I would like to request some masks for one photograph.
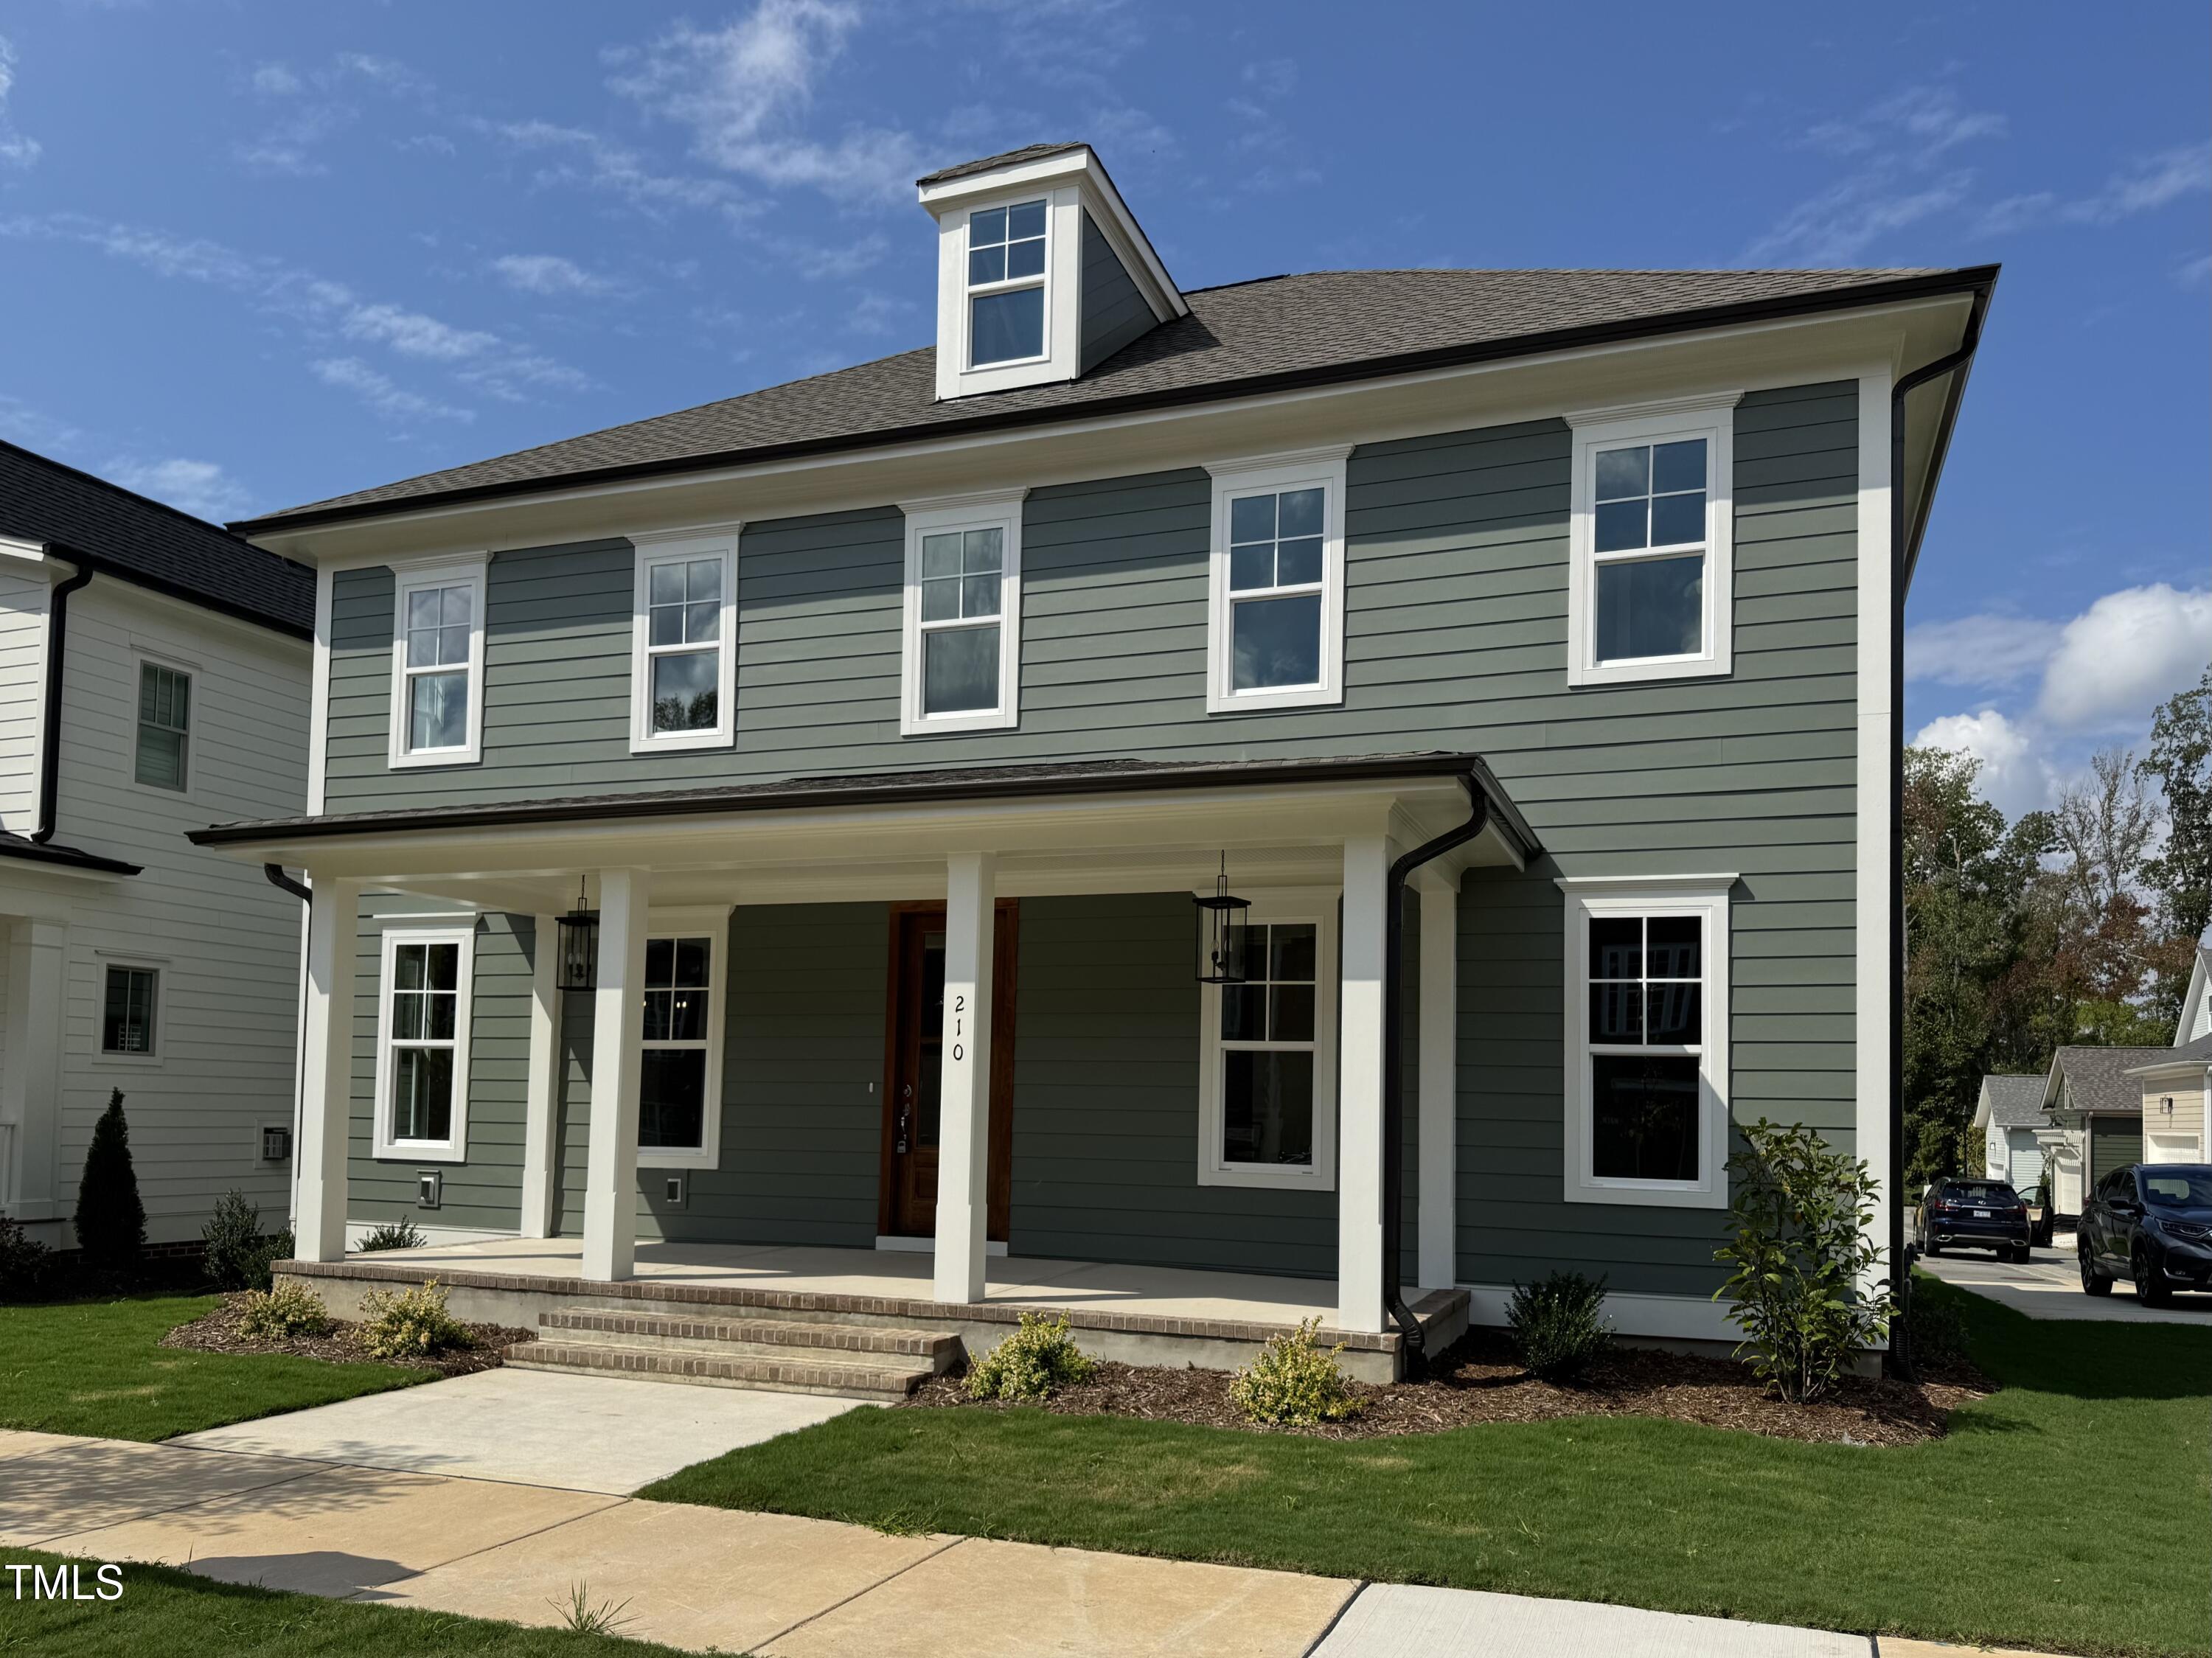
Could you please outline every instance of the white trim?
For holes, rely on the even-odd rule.
[[[1565,1075],[1564,1198],[1571,1202],[1703,1208],[1726,1207],[1730,1079],[1729,1041],[1731,931],[1729,887],[1717,878],[1709,884],[1692,884],[1683,878],[1659,878],[1646,883],[1609,885],[1560,882],[1565,893]],[[1591,1117],[1593,1108],[1590,1049],[1587,1038],[1589,923],[1594,917],[1607,915],[1696,917],[1701,921],[1701,1030],[1697,1055],[1699,1077],[1699,1178],[1685,1182],[1597,1177],[1592,1171]]]
[[[631,645],[630,750],[633,754],[731,746],[734,741],[737,591],[741,521],[684,531],[638,533],[630,537],[634,549],[633,636]],[[717,641],[717,723],[708,730],[655,734],[652,728],[650,615],[649,582],[652,568],[661,563],[698,561],[718,556],[722,563],[721,592]]]
[[[393,768],[478,763],[481,759],[485,677],[483,662],[489,551],[427,560],[393,560],[394,595],[392,689],[388,763]],[[472,595],[465,739],[460,746],[415,751],[407,747],[409,716],[406,610],[410,593],[426,587],[469,586]]]
[[[1074,379],[1079,372],[1079,306],[1082,191],[1074,183],[1044,188],[1017,182],[959,202],[939,216],[939,292],[936,386],[939,401]],[[1045,269],[1040,282],[1016,278],[1003,285],[984,284],[987,293],[1037,286],[1042,290],[1042,352],[1033,357],[978,365],[971,364],[970,294],[967,279],[969,227],[975,212],[1043,200],[1047,221]]]
[[[1705,1297],[1607,1291],[1603,1299],[1603,1315],[1619,1336],[1660,1340],[1692,1340],[1736,1343],[1744,1339],[1744,1331],[1735,1322],[1732,1303]],[[1516,1289],[1510,1284],[1468,1283],[1459,1285],[1469,1293],[1469,1324],[1480,1327],[1504,1327],[1507,1322],[1506,1306]]]
[[[636,1167],[640,1170],[718,1169],[723,1098],[722,1090],[725,1018],[729,985],[730,909],[726,905],[650,908],[647,918],[647,944],[659,939],[705,937],[709,944],[707,1030],[704,1043],[705,1064],[702,1145],[698,1149],[638,1146]],[[660,1042],[650,1046],[677,1048],[691,1048],[690,1042]],[[653,987],[645,982],[639,989],[639,1005]],[[641,1054],[646,1048],[641,1016]]]
[[[518,1211],[518,1235],[534,1238],[551,1236],[555,1193],[554,1146],[557,1133],[561,1056],[559,1038],[563,993],[559,984],[559,920],[554,914],[534,914],[532,919],[532,984],[526,1096],[525,1145]]]
[[[1210,548],[1206,708],[1209,714],[1341,704],[1343,698],[1346,479],[1351,445],[1337,445],[1303,451],[1203,463],[1213,479]],[[1233,687],[1232,602],[1230,586],[1230,504],[1241,497],[1316,486],[1324,489],[1319,680],[1311,685],[1238,690]]]
[[[937,1242],[933,1235],[879,1235],[875,1237],[873,1248],[888,1253],[933,1254]],[[986,1245],[987,1258],[1005,1258],[1008,1253],[1008,1245],[1004,1240],[988,1240]]]
[[[1021,534],[1026,488],[898,502],[906,520],[902,628],[902,689],[900,732],[902,737],[1014,728],[1018,723],[1021,593]],[[999,626],[1000,636],[999,699],[995,708],[929,716],[923,710],[921,594],[921,559],[924,537],[951,531],[992,528],[1003,531]]]
[[[162,1064],[167,1037],[169,966],[166,959],[98,950],[94,952],[94,963],[99,969],[95,993],[91,1061],[95,1066],[149,1067]],[[107,973],[115,969],[149,972],[154,975],[153,1001],[149,1014],[151,1047],[142,1054],[107,1050],[103,1046]]]
[[[311,694],[307,811],[313,817],[324,813],[327,783],[335,568],[326,565],[317,568],[311,671]]]
[[[190,800],[192,797],[198,744],[198,714],[203,670],[167,652],[140,645],[134,637],[130,650],[131,671],[127,720],[130,733],[124,780],[130,789],[148,791],[161,798]],[[187,712],[184,736],[184,775],[179,786],[173,788],[141,780],[137,775],[143,671],[149,665],[183,677],[186,683]]]
[[[1695,891],[1715,887],[1726,890],[1741,878],[1735,872],[1699,872],[1675,874],[1565,877],[1554,878],[1554,884],[1565,893],[1674,891]]]
[[[1338,920],[1340,887],[1263,890],[1252,895],[1247,920],[1258,923],[1312,923],[1317,929],[1314,1057],[1312,1164],[1301,1170],[1285,1165],[1231,1163],[1222,1157],[1222,1074],[1226,1050],[1221,1035],[1221,986],[1200,985],[1200,1061],[1195,1177],[1200,1186],[1306,1191],[1334,1191],[1337,1175],[1337,1121],[1339,960]],[[1239,1044],[1269,1048],[1277,1044]]]
[[[471,1083],[471,1046],[475,927],[472,922],[464,926],[385,927],[380,936],[374,1094],[373,1106],[373,1156],[379,1161],[460,1163],[466,1161],[467,1110]],[[441,1141],[402,1139],[392,1135],[389,1099],[393,1074],[392,1001],[397,949],[402,944],[458,944],[452,1104],[448,1138]]]
[[[1854,1151],[1878,1180],[1869,1232],[1887,1256],[1903,1163],[1892,1143],[1891,1021],[1889,927],[1892,712],[1891,654],[1893,646],[1892,513],[1891,367],[1882,363],[1864,367],[1856,376],[1858,449],[1854,857],[1855,966]],[[1864,1284],[1871,1291],[1887,1277],[1887,1265],[1871,1267]],[[2058,1072],[2055,1056],[2045,1079],[2046,1096]]]
[[[1579,687],[1729,674],[1732,670],[1733,557],[1733,417],[1741,391],[1715,396],[1668,399],[1606,410],[1571,411],[1564,416],[1574,428],[1570,532],[1568,684]],[[1701,549],[1690,543],[1601,555],[1595,550],[1595,457],[1599,451],[1703,437],[1706,441],[1705,533]],[[1595,574],[1598,565],[1680,556],[1698,550],[1704,556],[1702,648],[1686,654],[1600,662],[1595,656]]]

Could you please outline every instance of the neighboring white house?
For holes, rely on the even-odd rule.
[[[300,568],[187,515],[18,447],[0,442],[0,1208],[49,1245],[74,1247],[70,1219],[89,1133],[114,1088],[122,1089],[150,1243],[191,1241],[225,1189],[242,1188],[278,1226],[288,1211],[303,905],[252,867],[197,849],[183,833],[210,820],[301,811],[306,800],[313,578]]]
[[[2130,1069],[2126,1075],[2140,1084],[2143,1134],[2142,1160],[2148,1163],[2202,1162],[2207,1160],[2206,1111],[2209,1084],[2212,1084],[2212,1035],[2203,1035],[2177,1046],[2168,1056]]]
[[[2006,1181],[2022,1193],[2031,1191],[2042,1177],[2045,1159],[2037,1135],[2048,1121],[2043,1109],[2045,1078],[2038,1075],[1990,1074],[1984,1076],[1972,1125],[1984,1136],[1984,1175]]]

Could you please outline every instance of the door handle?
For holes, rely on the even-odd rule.
[[[897,1109],[895,1120],[895,1154],[904,1155],[909,1151],[908,1139],[909,1120],[908,1106],[902,1100]]]

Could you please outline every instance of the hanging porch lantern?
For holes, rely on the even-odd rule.
[[[1194,896],[1197,920],[1197,981],[1211,984],[1238,984],[1247,981],[1246,944],[1246,920],[1250,906],[1249,901],[1229,895],[1224,853],[1215,894]]]
[[[591,991],[596,988],[599,926],[599,912],[586,908],[584,878],[580,875],[580,888],[575,908],[558,918],[558,983],[562,990]]]

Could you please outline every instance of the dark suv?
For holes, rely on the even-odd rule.
[[[2076,1233],[2082,1290],[2091,1295],[2108,1294],[2118,1275],[2131,1278],[2140,1303],[2154,1306],[2167,1304],[2175,1289],[2212,1290],[2212,1163],[2133,1165],[2115,1171],[2100,1182],[2084,1205]]]
[[[1947,1246],[1960,1245],[1991,1248],[2000,1260],[2025,1263],[2030,1259],[2031,1230],[2026,1206],[2015,1190],[2006,1182],[1978,1177],[1946,1176],[1929,1185],[1920,1206],[1917,1242],[1923,1255],[1938,1256]]]

